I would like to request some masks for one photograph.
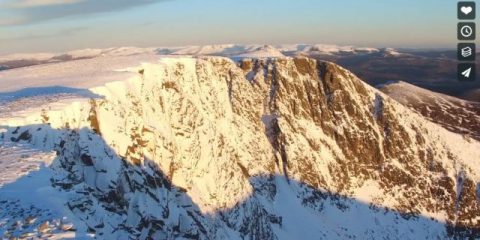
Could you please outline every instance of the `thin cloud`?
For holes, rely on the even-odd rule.
[[[60,36],[72,36],[82,31],[88,30],[89,28],[90,27],[85,27],[81,26],[83,27],[75,27],[61,30],[55,33],[51,34],[33,34],[25,35],[14,37],[0,38],[0,42],[5,42],[3,43],[9,42],[28,41],[41,39],[50,38],[56,38]]]
[[[167,1],[168,0],[20,0],[22,1],[15,0],[0,6],[0,26],[8,26],[30,24],[48,20],[74,16],[78,16],[99,13],[120,11],[140,6]],[[13,17],[20,20],[14,21],[10,21],[6,18],[11,18]]]
[[[13,8],[26,8],[43,6],[56,5],[74,4],[77,3],[85,1],[83,0],[20,0],[10,4],[9,6]]]

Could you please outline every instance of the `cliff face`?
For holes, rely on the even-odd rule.
[[[480,143],[474,140],[468,141],[432,123],[364,83],[348,71],[334,64],[305,58],[266,60],[243,60],[237,63],[225,58],[166,58],[155,64],[146,64],[128,70],[139,74],[128,80],[110,83],[90,90],[103,98],[93,98],[88,102],[75,103],[61,111],[40,111],[21,121],[4,119],[7,130],[0,136],[3,141],[23,142],[39,148],[56,150],[57,156],[51,167],[56,171],[51,184],[60,190],[74,193],[66,206],[100,238],[127,236],[134,238],[170,239],[174,238],[199,239],[287,239],[303,237],[308,239],[353,237],[362,239],[388,237],[394,239],[444,238],[458,236],[480,236],[480,208],[479,195],[480,169],[476,163],[480,158]]]

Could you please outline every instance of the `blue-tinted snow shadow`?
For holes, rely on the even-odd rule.
[[[55,231],[59,231],[56,228],[61,226],[53,226],[56,220],[71,224],[73,213],[65,214],[63,211],[58,209],[55,205],[62,202],[68,201],[68,193],[59,191],[51,185],[51,180],[55,173],[50,167],[43,163],[41,163],[38,170],[29,171],[26,175],[20,176],[12,182],[7,183],[0,187],[0,223],[0,237],[2,239],[21,237],[23,233],[34,233],[30,237],[33,239],[41,236],[37,235],[42,224],[49,223],[49,227]],[[56,236],[62,236],[61,239],[92,239],[86,230],[79,231],[78,226],[78,222],[74,221],[75,224],[72,229],[60,232],[51,232]],[[16,224],[20,223],[19,227],[12,229],[8,222]],[[49,236],[48,232],[41,237]],[[75,238],[70,238],[71,234]],[[81,229],[86,228],[82,225]],[[34,220],[28,220],[29,218]],[[41,151],[43,150],[35,149]]]
[[[0,102],[5,101],[3,102],[14,101],[22,98],[33,97],[39,97],[53,95],[60,95],[64,94],[69,95],[86,98],[102,98],[102,96],[94,93],[87,89],[74,88],[61,86],[51,86],[47,87],[41,87],[25,88],[20,90],[9,92],[0,92]]]

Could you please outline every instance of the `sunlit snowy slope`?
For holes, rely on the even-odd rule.
[[[111,239],[443,239],[480,237],[480,142],[449,131],[368,85],[340,66],[307,58],[259,58],[260,53],[274,51],[269,46],[258,46],[247,59],[236,55],[231,58],[217,57],[165,56],[154,53],[128,54],[58,62],[0,71],[0,166],[9,174],[0,181],[0,235],[11,236],[69,237]],[[219,49],[195,49],[199,51],[214,52]],[[286,50],[301,47],[283,46]]]
[[[452,131],[470,137],[480,140],[480,103],[476,102],[463,100],[450,96],[426,90],[404,82],[391,82],[393,83],[383,85],[379,87],[380,90],[401,103],[417,111],[428,119],[439,124]]]

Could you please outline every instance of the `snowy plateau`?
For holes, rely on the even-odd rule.
[[[356,53],[380,50],[329,46],[297,46],[274,48],[267,46],[231,46],[189,47],[178,49],[134,49],[84,50],[62,55],[49,54],[4,56],[0,61],[20,64],[35,59],[36,64],[0,71],[0,237],[8,239],[262,239],[480,239],[480,143],[477,135],[467,136],[464,131],[479,131],[474,125],[460,129],[457,122],[444,123],[435,115],[423,115],[421,108],[433,108],[436,104],[417,106],[432,99],[411,103],[421,94],[387,96],[395,89],[395,84],[383,92],[372,87],[339,65],[302,56],[289,57],[282,54],[289,51],[333,53],[341,51]],[[445,96],[439,111],[446,112],[455,107],[459,112],[463,103],[452,105]],[[405,84],[396,87],[428,95],[435,95]],[[478,122],[478,115],[467,112],[468,116]]]

